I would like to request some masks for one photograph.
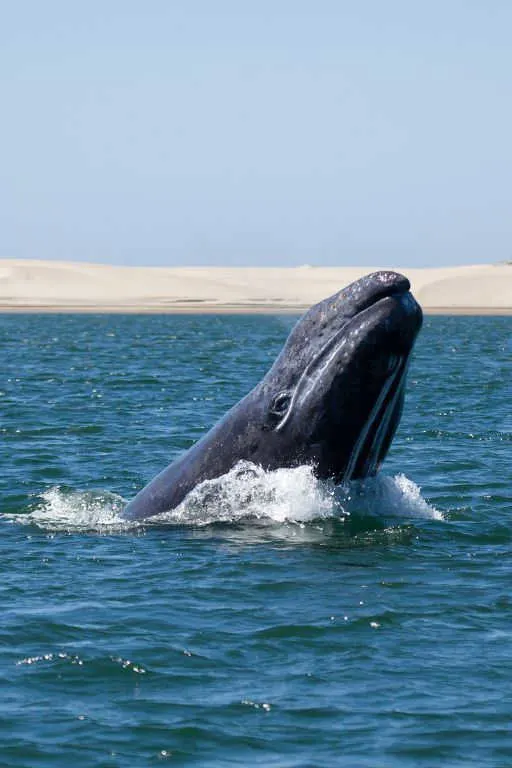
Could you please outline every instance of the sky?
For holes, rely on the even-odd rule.
[[[508,0],[199,0],[62,0],[0,0],[0,258],[60,259],[131,265],[310,265],[439,266],[500,261],[512,259],[512,5]]]

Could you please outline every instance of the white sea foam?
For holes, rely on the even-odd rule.
[[[292,469],[281,468],[273,471],[265,471],[260,467],[249,462],[241,461],[230,472],[219,478],[204,482],[195,488],[177,508],[159,516],[158,520],[172,523],[202,525],[223,522],[228,523],[251,519],[266,520],[280,523],[287,521],[307,522],[316,519],[332,516],[336,505],[333,487],[318,481],[308,465]]]
[[[248,462],[240,462],[235,468],[222,477],[203,483],[194,489],[177,508],[154,518],[169,523],[202,525],[220,522],[239,522],[250,518],[279,523],[291,521],[302,523],[333,517],[342,520],[351,515],[359,515],[383,518],[420,518],[443,519],[442,514],[427,502],[421,495],[420,488],[403,474],[392,477],[381,475],[371,479],[349,483],[345,486],[336,487],[331,483],[317,480],[310,466],[303,466],[291,469],[281,468],[270,472]]]
[[[336,489],[335,496],[348,514],[374,516],[386,520],[421,518],[440,520],[444,519],[443,514],[422,497],[420,487],[401,473],[393,477],[381,474],[363,481],[354,481],[349,484]]]
[[[128,530],[134,525],[128,523],[120,517],[120,513],[124,507],[126,502],[121,496],[107,492],[89,492],[67,491],[55,486],[41,494],[40,501],[30,513],[11,514],[2,516],[13,522],[26,525],[33,525],[48,531],[58,531],[75,532],[86,531],[106,533]]]
[[[384,475],[335,488],[332,483],[318,481],[309,466],[268,471],[248,462],[241,462],[226,475],[203,483],[196,487],[177,508],[141,523],[127,522],[120,517],[125,501],[121,496],[105,492],[71,492],[55,487],[42,494],[40,503],[29,513],[8,516],[10,520],[52,531],[94,531],[105,533],[129,531],[142,527],[165,524],[200,526],[257,521],[268,525],[292,522],[303,526],[318,520],[332,518],[342,522],[349,517],[376,517],[383,521],[409,520],[413,518],[443,519],[443,515],[421,496],[420,488],[403,474],[392,477]]]

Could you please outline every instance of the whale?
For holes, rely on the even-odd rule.
[[[317,478],[329,479],[338,484],[375,475],[384,461],[399,423],[403,407],[407,372],[414,343],[422,323],[422,310],[412,295],[408,279],[395,271],[376,271],[354,282],[309,309],[293,328],[282,350],[263,379],[235,405],[195,444],[147,484],[126,506],[120,515],[127,520],[141,520],[175,509],[197,485],[226,474],[241,461],[250,462],[266,470],[310,465]]]

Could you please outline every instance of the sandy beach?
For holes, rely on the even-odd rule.
[[[73,312],[286,312],[299,311],[335,292],[348,283],[378,268],[370,266],[356,267],[314,267],[306,265],[298,267],[125,267],[90,263],[3,259],[0,263],[0,311]],[[413,292],[427,313],[470,314],[512,314],[512,264],[502,263],[440,268],[397,268],[411,280]]]

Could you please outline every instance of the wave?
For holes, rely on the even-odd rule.
[[[343,524],[353,518],[375,518],[382,522],[422,518],[442,520],[443,514],[424,499],[418,486],[402,473],[392,477],[381,474],[374,478],[335,487],[333,483],[318,480],[309,466],[266,471],[256,465],[246,461],[238,463],[227,475],[204,482],[195,488],[177,508],[144,521],[126,521],[120,516],[126,500],[114,493],[69,491],[57,486],[44,492],[29,512],[3,515],[4,519],[49,531],[119,533],[165,525],[202,527],[218,524],[234,524],[256,522],[267,525],[290,523],[302,526],[331,518]]]

